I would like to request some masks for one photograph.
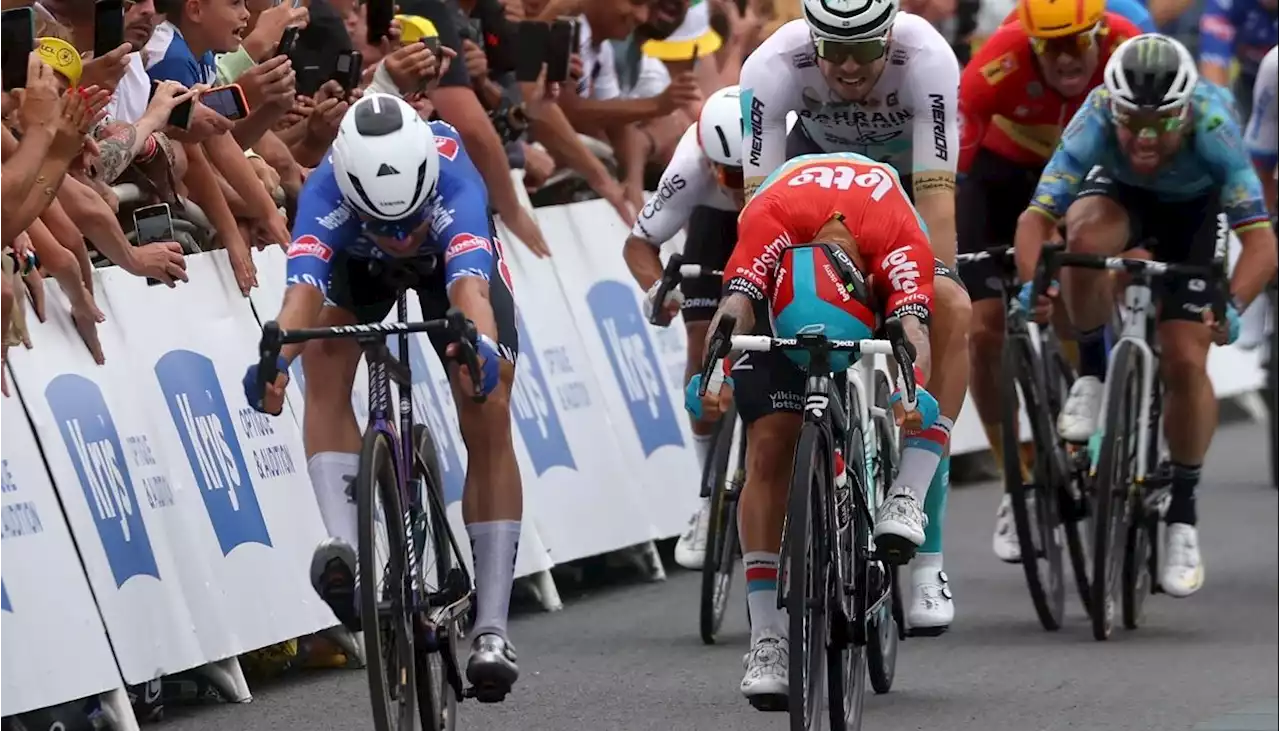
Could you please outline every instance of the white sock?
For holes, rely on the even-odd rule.
[[[904,487],[910,490],[922,504],[925,500],[944,451],[948,442],[953,421],[940,415],[936,422],[927,429],[905,436],[898,476],[894,483],[894,487]]]
[[[693,436],[693,446],[698,463],[700,472],[704,470],[711,447],[714,434],[700,435],[695,433]]]
[[[359,467],[359,455],[354,453],[322,452],[314,455],[308,460],[308,471],[324,524],[330,536],[343,540],[358,552],[358,510],[354,498],[353,482]]]
[[[751,627],[751,640],[753,647],[762,637],[769,636],[780,638],[787,638],[787,618],[785,610],[778,608],[778,554],[765,552],[744,552],[743,562],[747,586],[747,597]]]
[[[507,640],[507,620],[521,525],[520,521],[501,520],[469,524],[466,527],[471,543],[475,569],[477,616],[472,633],[475,637],[485,633],[494,633]]]

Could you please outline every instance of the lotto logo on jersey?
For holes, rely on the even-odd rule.
[[[331,259],[333,252],[331,248],[312,235],[305,235],[300,237],[289,246],[287,253],[288,258],[311,256],[327,262]]]
[[[469,252],[482,249],[488,252],[492,252],[491,245],[487,239],[467,233],[462,233],[453,237],[446,249],[444,257],[446,262]]]
[[[451,161],[455,159],[459,149],[459,144],[457,140],[446,136],[435,136],[435,144],[439,155],[446,158]]]
[[[921,276],[917,263],[909,258],[910,246],[902,246],[890,252],[884,259],[881,266],[891,284],[896,291],[908,294],[915,294],[918,289],[917,279]]]

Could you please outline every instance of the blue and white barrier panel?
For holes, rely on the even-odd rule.
[[[283,294],[285,253],[274,249],[256,254],[261,285],[248,301],[239,294],[224,252],[188,257],[189,282],[171,291],[114,269],[95,271],[95,291],[106,320],[98,330],[108,362],[95,365],[71,323],[65,298],[52,280],[46,283],[48,323],[28,319],[34,349],[10,349],[13,396],[3,399],[3,571],[0,577],[0,634],[4,635],[2,714],[6,716],[152,679],[310,633],[337,623],[307,581],[311,551],[326,534],[308,478],[301,433],[305,385],[301,366],[292,368],[287,415],[270,419],[247,407],[239,379],[255,357],[261,322],[276,316]],[[499,240],[519,310],[520,356],[512,400],[513,434],[524,487],[524,525],[516,572],[523,577],[568,561],[678,534],[697,505],[698,473],[682,403],[685,333],[679,325],[658,331],[641,316],[641,296],[620,256],[627,231],[607,203],[595,201],[536,211],[555,258],[539,261],[508,233]],[[432,428],[439,446],[449,518],[467,552],[461,509],[467,458],[446,373],[424,335],[410,343],[415,417]],[[1222,347],[1212,353],[1210,369],[1220,396],[1253,389],[1262,383],[1257,354]],[[952,437],[956,453],[986,448],[972,409],[967,409]],[[351,397],[359,420],[367,414],[367,377],[363,364]]]

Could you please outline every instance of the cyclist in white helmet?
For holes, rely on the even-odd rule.
[[[953,270],[956,249],[955,176],[959,157],[957,99],[960,71],[952,47],[925,19],[899,12],[899,0],[803,0],[803,17],[781,27],[745,61],[741,75],[741,95],[746,134],[743,146],[744,178],[748,199],[760,183],[786,160],[802,154],[853,152],[893,165],[923,219],[935,257],[935,296],[930,338],[935,361],[927,388],[939,401],[941,416],[928,431],[906,436],[900,470],[914,492],[910,501],[891,501],[893,515],[879,515],[878,525],[898,536],[925,536],[911,567],[912,597],[905,617],[914,634],[935,635],[947,630],[955,614],[952,594],[942,562],[942,531],[949,474],[948,447],[951,427],[963,404],[968,380],[968,338],[972,304]],[[760,536],[742,534],[744,550],[776,557],[784,514],[779,511],[750,522],[778,527]],[[776,460],[791,460],[795,433],[772,434]],[[780,394],[772,400],[777,411],[799,411],[801,399],[796,394]],[[743,500],[743,510],[769,510],[770,501]],[[798,119],[788,134],[785,118],[793,110]],[[904,286],[912,286],[914,279],[896,279]],[[914,494],[928,496],[922,506]]]
[[[685,263],[702,265],[706,270],[722,270],[737,241],[737,216],[743,201],[741,156],[743,135],[738,86],[727,86],[708,96],[697,122],[690,126],[681,139],[655,193],[644,206],[624,246],[623,255],[635,279],[648,294],[644,303],[646,319],[655,310],[666,311],[661,320],[668,323],[678,312],[682,313],[688,337],[686,381],[701,369],[706,328],[720,301],[721,277],[705,276],[686,281],[665,295],[664,302],[655,302],[663,272],[658,249],[682,228],[688,225],[683,254]],[[704,557],[709,506],[705,500],[675,547],[675,560],[688,569],[701,569]],[[701,469],[710,448],[713,423],[693,421],[694,445]],[[691,489],[698,484],[696,477],[690,481]]]
[[[417,290],[424,319],[442,318],[450,307],[458,307],[477,327],[481,374],[454,366],[445,342],[435,343],[439,358],[448,365],[462,436],[469,456],[462,500],[463,517],[473,548],[477,601],[471,653],[465,672],[481,701],[501,701],[518,677],[515,651],[507,636],[507,613],[520,528],[522,487],[511,435],[510,397],[518,346],[512,287],[491,216],[485,185],[452,125],[424,121],[413,107],[396,95],[372,93],[357,101],[344,117],[330,152],[307,180],[300,195],[286,272],[286,293],[277,320],[283,329],[379,322],[389,313],[401,284]],[[320,340],[307,346],[303,366],[306,406],[303,430],[309,473],[329,538],[316,549],[311,568],[313,585],[341,622],[354,632],[364,627],[355,598],[357,510],[349,485],[359,466],[361,431],[352,407],[351,391],[361,352],[355,340]],[[282,349],[277,380],[264,391],[257,381],[258,365],[248,367],[243,383],[248,402],[265,413],[280,414],[291,361],[302,353],[301,344]],[[479,404],[471,399],[473,379],[478,379],[488,400]]]

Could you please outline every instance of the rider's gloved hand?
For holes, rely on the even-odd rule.
[[[1241,332],[1241,315],[1234,303],[1228,302],[1225,309],[1226,323],[1226,336],[1225,345],[1229,345],[1234,343],[1239,339]]]
[[[1018,299],[1024,310],[1034,313],[1036,321],[1045,322],[1051,313],[1052,303],[1049,298],[1056,296],[1059,290],[1059,283],[1055,280],[1050,285],[1046,292],[1042,293],[1035,304],[1031,302],[1033,283],[1029,282],[1024,283],[1018,293]]]
[[[482,395],[488,395],[497,387],[499,380],[499,362],[500,356],[497,344],[485,334],[479,334],[477,338],[476,349],[481,365],[481,379],[480,386]]]
[[[915,413],[919,418],[919,423],[915,423],[910,413],[906,413],[899,404],[903,401],[904,395],[900,386],[890,395],[889,401],[891,408],[894,408],[896,420],[899,425],[906,423],[913,428],[920,429],[927,429],[935,423],[940,415],[937,399],[924,388],[922,374],[918,366],[915,370],[916,382],[916,404]]]
[[[274,415],[279,415],[280,411],[272,412],[268,411],[264,404],[266,388],[271,385],[259,383],[259,365],[255,363],[248,367],[242,380],[244,394],[249,405],[259,412]],[[284,382],[281,386],[287,385],[289,378],[288,372],[289,362],[282,354],[277,360],[277,368],[280,374],[284,376]]]
[[[702,380],[702,374],[695,374],[687,386],[685,392],[685,402],[686,410],[698,421],[708,420],[715,421],[726,410],[731,399],[734,385],[733,378],[726,376],[722,384],[718,395],[713,395],[709,389],[705,396],[700,398],[698,394]],[[704,404],[711,405],[710,409],[704,409]]]
[[[643,315],[646,321],[652,321],[654,311],[660,311],[661,315],[658,322],[665,326],[670,323],[679,312],[684,300],[683,294],[678,287],[673,288],[666,293],[661,303],[657,303],[657,297],[662,286],[662,280],[658,280],[647,291],[642,305]]]

